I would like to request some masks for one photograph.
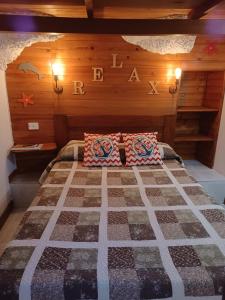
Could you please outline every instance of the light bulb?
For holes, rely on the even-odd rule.
[[[175,76],[177,80],[180,79],[182,71],[181,68],[176,68],[175,71]]]
[[[63,68],[62,64],[58,63],[53,63],[52,65],[52,69],[53,75],[57,76],[62,75],[63,75]]]

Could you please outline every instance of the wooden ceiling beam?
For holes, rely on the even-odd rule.
[[[53,17],[14,15],[0,15],[0,31],[27,32],[76,33],[99,34],[111,34],[134,35],[146,35],[169,34],[204,34],[225,35],[225,20],[200,20],[178,19],[174,20],[168,19],[145,19],[147,20],[139,19],[98,19]]]
[[[207,14],[207,11],[212,9],[216,7],[219,4],[225,0],[206,0],[200,5],[196,7],[191,10],[188,16],[189,19],[198,19],[202,17]]]
[[[93,18],[94,10],[94,0],[83,0],[85,1],[85,5],[88,18],[91,18],[89,19]]]

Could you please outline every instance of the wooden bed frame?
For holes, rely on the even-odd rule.
[[[84,132],[93,133],[101,133],[126,132],[130,133],[139,132],[145,132],[158,131],[158,140],[169,144],[173,146],[174,141],[175,123],[175,115],[155,116],[112,116],[108,115],[98,116],[85,116],[63,115],[58,114],[53,117],[54,119],[55,137],[57,145],[60,148],[66,144],[70,140],[75,139],[79,140],[83,140],[83,136]]]

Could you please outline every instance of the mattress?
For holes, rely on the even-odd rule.
[[[222,299],[223,288],[225,281],[225,210],[215,202],[176,160],[166,160],[163,165],[131,167],[113,167],[85,168],[80,161],[61,161],[55,163],[31,205],[25,213],[14,239],[8,245],[0,259],[0,299],[44,300],[83,299],[119,300],[152,299]]]

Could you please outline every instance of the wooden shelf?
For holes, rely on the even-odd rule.
[[[15,149],[11,149],[11,152],[14,153],[36,152],[54,151],[55,150],[56,152],[57,147],[56,143],[43,143],[41,148],[39,149],[27,149],[29,150],[25,149],[19,150]]]
[[[217,139],[220,123],[220,115],[222,108],[224,91],[225,71],[185,71],[183,72],[177,100],[176,114],[177,120],[176,118],[175,140],[174,138],[176,152],[182,157],[190,159],[196,159],[207,166],[213,168]]]
[[[175,137],[175,142],[203,142],[214,141],[214,139],[213,138],[206,135],[186,135],[184,136],[179,136]]]
[[[181,107],[177,107],[177,112],[217,112],[220,110],[217,108],[213,108],[201,106],[179,106]]]

